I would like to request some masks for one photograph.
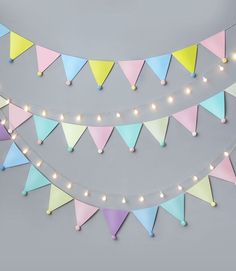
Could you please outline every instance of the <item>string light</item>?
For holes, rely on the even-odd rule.
[[[28,105],[25,105],[23,109],[24,109],[24,111],[28,112],[30,109]]]
[[[1,119],[1,124],[4,125],[6,124],[6,120],[4,118],[2,121]]]
[[[16,139],[17,135],[16,133],[15,133],[11,135],[11,139],[14,140]]]
[[[45,110],[43,110],[41,114],[44,118],[47,114]]]
[[[221,65],[218,66],[220,71],[224,71],[224,67]]]
[[[76,117],[76,121],[79,122],[81,121],[81,115],[77,115]]]
[[[64,115],[62,113],[60,116],[60,120],[63,121],[64,119]]]
[[[168,96],[167,98],[167,102],[170,104],[172,104],[174,100],[173,96]]]
[[[122,117],[121,116],[121,115],[118,111],[116,114],[117,119],[118,118]]]
[[[101,115],[98,115],[97,117],[97,121],[100,122],[102,120]]]
[[[144,202],[144,197],[142,196],[140,196],[139,199],[140,202]]]
[[[160,198],[164,198],[164,193],[162,192],[160,192]]]
[[[184,92],[185,92],[186,95],[190,95],[192,91],[191,90],[189,87],[187,87]]]
[[[135,110],[134,108],[133,113],[136,117],[139,113],[140,112],[136,109]]]
[[[214,168],[214,167],[211,163],[209,166],[210,170],[213,170]]]
[[[52,176],[52,177],[54,180],[57,179],[57,174],[55,172]]]
[[[68,188],[66,189],[71,189],[72,187],[72,183],[69,182],[66,187]]]
[[[102,197],[102,201],[105,202],[107,199],[106,195],[103,195]]]
[[[122,199],[122,203],[125,204],[126,202],[126,198],[124,196]]]
[[[224,152],[224,156],[227,157],[229,156],[229,153],[228,152]]]
[[[202,81],[205,83],[207,83],[208,79],[207,78],[203,76]]]
[[[195,181],[198,181],[198,177],[197,176],[193,176],[192,180],[193,178],[193,181],[197,182]]]
[[[24,153],[22,154],[28,154],[26,153],[30,150],[27,148],[28,147],[24,148],[22,152]]]
[[[89,191],[87,190],[84,192],[84,196],[87,197],[89,196]]]
[[[42,163],[42,161],[41,160],[37,162],[36,165],[38,167],[40,167]]]
[[[236,53],[233,53],[232,56],[232,60],[236,61]]]
[[[152,110],[156,110],[156,104],[152,103],[151,106],[151,108]]]
[[[181,191],[183,190],[183,187],[180,185],[178,185],[177,188],[180,192]]]

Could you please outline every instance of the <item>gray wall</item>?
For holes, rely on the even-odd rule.
[[[44,214],[47,208],[49,192],[47,188],[30,194],[26,199],[20,195],[27,176],[28,165],[1,172],[0,207],[1,220],[0,227],[0,264],[1,270],[73,270],[77,269],[90,270],[127,270],[159,269],[164,270],[233,270],[235,266],[235,234],[236,218],[235,214],[236,194],[234,186],[214,179],[213,190],[218,207],[213,209],[203,202],[187,196],[186,217],[190,225],[186,228],[180,227],[178,222],[161,209],[155,226],[156,238],[150,239],[144,230],[134,217],[130,216],[121,231],[117,242],[112,241],[101,213],[83,227],[80,233],[74,231],[75,217],[72,203],[58,210],[51,217]],[[235,0],[197,1],[123,1],[44,1],[12,1],[0,0],[0,21],[15,31],[27,37],[36,43],[68,54],[99,59],[137,59],[173,51],[200,40],[235,23]],[[235,117],[236,100],[227,95],[227,125],[220,124],[219,120],[201,108],[199,114],[198,137],[194,138],[176,122],[171,121],[166,146],[163,150],[144,128],[134,154],[130,154],[118,134],[114,133],[102,156],[98,155],[89,135],[84,136],[73,154],[67,153],[62,132],[60,128],[41,146],[35,145],[36,137],[32,120],[28,121],[19,131],[28,143],[49,163],[61,173],[95,191],[132,195],[145,194],[173,186],[198,172],[206,172],[210,162],[223,153],[228,146],[235,143],[236,122]],[[69,88],[64,85],[65,78],[61,59],[39,79],[36,75],[36,63],[34,47],[12,65],[8,63],[8,35],[0,40],[0,72],[1,92],[11,97],[15,103],[20,105],[31,104],[33,113],[38,113],[40,108],[46,107],[51,117],[55,117],[61,112],[69,112],[65,118],[69,123],[78,112],[87,112],[91,114],[84,119],[85,124],[96,124],[95,115],[100,112],[124,111],[142,104],[149,104],[154,100],[160,101],[158,110],[154,113],[144,108],[139,118],[134,118],[128,110],[122,119],[122,124],[153,119],[173,113],[199,102],[233,83],[236,70],[235,63],[231,62],[225,66],[225,71],[220,75],[216,67],[219,60],[200,47],[196,73],[200,75],[207,72],[209,80],[207,86],[203,85],[200,78],[193,80],[177,62],[173,60],[168,77],[168,84],[165,88],[161,87],[157,79],[147,66],[144,67],[137,92],[132,92],[118,67],[115,67],[107,81],[102,92],[98,90],[87,65]],[[117,197],[109,198],[106,204],[100,203],[99,194],[94,193],[87,201],[101,207],[124,208]],[[149,197],[141,206],[136,197],[130,197],[128,209],[159,203],[158,197]],[[236,49],[236,28],[232,28],[228,33],[227,51],[229,55]],[[166,94],[178,91],[175,104],[170,106],[165,103]],[[184,87],[192,85],[194,91],[192,97],[184,97],[181,93]],[[0,151],[1,162],[11,142],[1,142]],[[115,125],[119,123],[108,114],[103,123]],[[74,189],[71,193],[76,197],[80,197],[82,190]],[[232,160],[236,165],[236,152],[232,156]]]

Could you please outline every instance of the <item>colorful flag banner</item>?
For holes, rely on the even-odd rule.
[[[5,26],[1,24],[0,25],[0,37],[2,37],[10,32],[10,30]]]
[[[1,96],[0,97],[0,109],[4,107],[9,104],[9,100],[6,99]]]
[[[230,94],[235,97],[236,97],[236,83],[233,84],[229,87],[224,90],[226,92]]]
[[[5,127],[5,126],[0,123],[0,141],[3,141],[11,139],[11,137],[7,131]]]
[[[105,126],[107,127],[99,127],[91,126],[87,128],[92,138],[98,149],[98,153],[103,153],[104,149],[104,148],[112,133],[113,129],[113,127]]]

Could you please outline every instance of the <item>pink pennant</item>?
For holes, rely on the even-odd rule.
[[[108,141],[113,130],[113,127],[88,127],[89,132],[93,139],[98,149],[98,153],[103,153],[103,150],[107,142]]]
[[[75,207],[76,221],[77,222],[76,226],[76,230],[80,230],[82,225],[84,225],[99,209],[99,208],[89,205],[77,200],[75,200],[74,203],[75,203]]]
[[[196,128],[197,124],[198,106],[196,105],[179,112],[173,115],[174,118],[179,122],[187,129],[191,132],[193,136],[195,136],[197,135]]]
[[[10,133],[15,129],[18,127],[32,116],[32,114],[31,113],[26,111],[19,107],[11,103],[9,105],[9,131]]]
[[[130,61],[119,61],[119,64],[123,72],[130,83],[133,90],[136,90],[136,83],[140,74],[144,64],[144,60],[132,60]]]
[[[38,76],[42,76],[44,71],[60,56],[60,53],[58,53],[49,49],[36,45],[37,60],[38,64]]]
[[[224,160],[223,160],[211,171],[209,175],[215,177],[220,178],[218,179],[223,179],[223,180],[231,182],[236,184],[236,178],[234,170],[232,166],[232,164],[229,157],[225,157]]]

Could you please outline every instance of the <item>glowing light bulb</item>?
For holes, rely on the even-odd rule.
[[[136,109],[135,110],[134,108],[133,113],[136,117],[139,113],[140,112]]]
[[[72,188],[72,184],[69,182],[66,187],[68,188],[66,189],[71,189]]]
[[[60,116],[60,120],[63,121],[64,119],[64,115],[62,113]]]
[[[16,139],[17,135],[15,132],[13,135],[12,133],[11,139],[14,140]]]
[[[44,118],[47,114],[45,110],[43,110],[41,114]]]
[[[203,76],[202,81],[205,83],[207,83],[208,79],[207,78]]]
[[[211,163],[209,166],[210,170],[213,170],[214,168],[214,167]]]
[[[81,120],[81,115],[77,115],[76,117],[76,121],[80,122]]]
[[[87,190],[84,192],[84,196],[87,197],[89,196],[89,191]]]
[[[126,202],[126,198],[124,196],[122,199],[122,203],[125,204]]]
[[[224,152],[224,156],[227,157],[229,156],[229,153],[228,152]]]
[[[185,94],[188,95],[190,95],[192,91],[191,90],[188,86],[185,90]]]
[[[144,202],[144,197],[142,196],[140,196],[139,199],[140,202]]]
[[[151,108],[152,110],[156,110],[156,104],[152,103],[151,106]]]
[[[28,105],[25,105],[24,107],[24,111],[28,112],[30,109]]]
[[[122,117],[121,116],[121,115],[118,111],[116,114],[117,119],[118,118]]]
[[[232,56],[232,60],[236,61],[236,53],[233,53]]]
[[[6,120],[4,118],[2,121],[1,119],[1,124],[4,125],[6,124]]]
[[[162,192],[160,192],[160,198],[164,198],[164,193]]]
[[[52,177],[54,180],[57,179],[57,174],[55,172],[52,176]]]
[[[36,164],[37,167],[40,167],[42,163],[42,161],[38,161]]]
[[[11,103],[10,102],[10,99],[9,98],[6,100],[7,104]]]
[[[97,121],[101,122],[100,121],[102,120],[101,115],[98,115],[97,117]]]
[[[178,185],[177,188],[180,192],[181,191],[183,190],[183,187],[180,185]]]
[[[102,201],[105,202],[107,199],[106,195],[103,195],[102,197]]]
[[[174,98],[172,96],[168,96],[167,98],[167,102],[170,104],[172,104],[174,102]]]
[[[28,148],[24,148],[23,150],[23,154],[25,154],[30,150]]]
[[[193,176],[192,180],[193,178],[193,181],[197,181],[198,179],[198,177],[197,176]]]
[[[218,66],[220,71],[224,71],[224,67],[221,65]]]

